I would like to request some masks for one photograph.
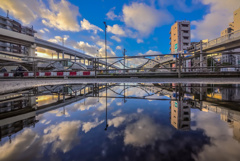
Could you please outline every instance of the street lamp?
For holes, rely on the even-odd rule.
[[[103,22],[105,26],[105,57],[106,61],[105,59],[106,63],[106,73],[107,71],[107,42],[106,35],[107,25],[105,21]]]

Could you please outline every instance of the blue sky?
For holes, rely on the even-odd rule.
[[[191,22],[192,36],[192,41],[198,41],[201,39],[212,39],[218,37],[223,29],[227,27],[232,20],[233,11],[240,6],[239,0],[149,0],[135,0],[133,1],[127,0],[43,0],[1,0],[0,9],[0,14],[6,16],[6,10],[10,10],[10,17],[15,19],[27,26],[33,25],[38,37],[57,43],[61,43],[59,37],[65,37],[65,45],[72,48],[86,52],[91,55],[95,56],[98,49],[100,56],[104,56],[104,26],[103,21],[107,21],[108,29],[107,35],[108,43],[108,52],[109,56],[121,56],[124,47],[127,51],[126,55],[151,54],[169,53],[169,33],[171,25],[178,20],[188,20]]]

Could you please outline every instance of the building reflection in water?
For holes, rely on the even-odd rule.
[[[161,96],[167,97],[170,101],[170,122],[173,127],[179,130],[191,130],[191,109],[198,109],[204,112],[213,112],[219,114],[221,119],[229,124],[229,125],[233,130],[233,138],[240,141],[240,111],[233,107],[238,105],[240,88],[236,85],[228,86],[225,87],[221,85],[208,85],[176,84],[134,84],[133,87],[142,90],[141,96],[138,96],[139,93],[132,94],[130,90],[131,84],[93,84],[68,85],[50,86],[46,86],[38,87],[12,93],[8,93],[0,95],[0,139],[8,137],[11,143],[11,136],[16,133],[27,127],[34,127],[37,122],[36,116],[45,112],[55,109],[61,108],[80,100],[84,100],[88,97],[106,97],[106,121],[105,131],[108,127],[107,118],[108,102],[108,98],[121,98],[126,103],[128,99],[140,99],[167,100]],[[120,93],[116,91],[115,95],[111,95],[112,90],[118,87],[122,89]],[[65,112],[65,108],[63,108],[63,113]],[[143,96],[144,91],[146,96]]]

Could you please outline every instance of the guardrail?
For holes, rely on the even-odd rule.
[[[238,38],[240,39],[240,30],[233,32],[228,34],[224,36],[219,37],[215,39],[211,40],[206,43],[203,43],[202,46],[203,49],[209,48],[216,45],[221,44],[230,40],[232,40]],[[202,44],[198,44],[197,46],[196,44],[196,49],[198,50],[200,49],[200,45]]]

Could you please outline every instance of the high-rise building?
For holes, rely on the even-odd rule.
[[[234,31],[240,30],[240,8],[236,10],[234,12]]]
[[[233,19],[234,21],[230,23],[229,22],[229,27],[228,27],[222,31],[221,32],[221,36],[225,36],[233,32],[240,30],[240,8],[236,10],[235,10],[233,14]]]
[[[190,21],[178,21],[174,24],[172,25],[170,33],[170,42],[171,48],[170,46],[171,53],[175,53],[182,52],[187,49],[190,45],[191,41],[191,34],[190,25]]]

